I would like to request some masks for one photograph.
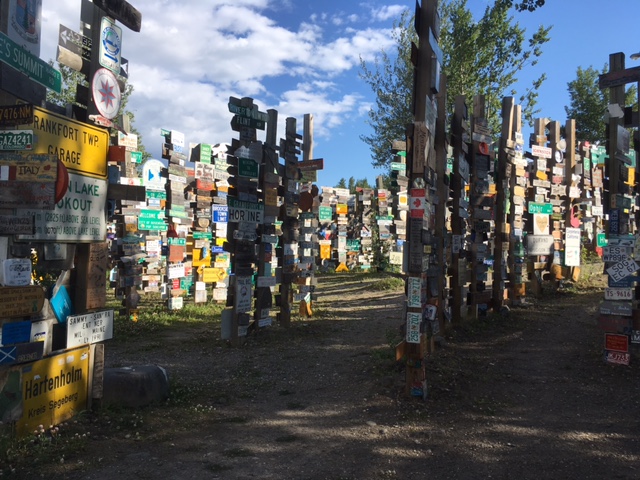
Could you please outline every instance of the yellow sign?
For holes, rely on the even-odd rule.
[[[322,260],[328,259],[327,260],[331,259],[331,253],[332,251],[331,244],[321,244],[320,247],[320,256]]]
[[[348,214],[348,205],[346,204],[337,204],[336,207],[336,214],[341,215],[339,214],[344,214],[344,215]]]
[[[103,179],[107,177],[107,156],[109,145],[109,136],[106,130],[62,116],[34,105],[34,120],[32,124],[21,125],[16,128],[23,130],[33,130],[36,140],[31,153],[56,155],[70,171]]]
[[[204,258],[202,258],[202,249],[198,248],[193,248],[191,254],[192,252],[192,266],[196,267],[205,266],[210,266],[211,262],[211,254]]]
[[[38,425],[42,425],[46,428],[51,425],[56,425],[68,419],[77,413],[87,408],[87,402],[89,378],[89,346],[69,351],[28,364],[22,367],[22,417],[16,424],[18,435],[25,435],[36,429]]]
[[[222,268],[208,268],[204,267],[202,273],[202,280],[206,283],[211,283],[220,282],[224,280],[227,276],[226,269]]]

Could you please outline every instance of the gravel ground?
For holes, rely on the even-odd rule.
[[[640,381],[637,363],[629,367],[606,365],[602,359],[603,333],[596,328],[597,307],[602,297],[602,289],[554,291],[546,289],[544,298],[511,310],[509,317],[492,317],[447,330],[444,345],[428,358],[428,399],[424,401],[404,397],[404,370],[394,362],[392,345],[398,337],[404,296],[402,290],[376,291],[374,276],[321,276],[315,318],[295,320],[288,331],[276,326],[249,338],[245,345],[234,349],[219,340],[219,324],[165,329],[136,342],[114,339],[106,345],[106,366],[157,364],[167,368],[175,393],[168,403],[133,412],[112,410],[85,417],[80,426],[90,435],[86,446],[60,465],[16,473],[12,478],[85,479],[98,480],[133,479],[298,479],[302,480],[445,479],[640,479]]]

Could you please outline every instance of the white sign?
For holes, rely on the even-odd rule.
[[[27,217],[35,219],[35,235],[18,235],[19,240],[38,240],[64,242],[75,242],[84,243],[105,241],[106,235],[106,225],[105,208],[107,196],[107,181],[75,174],[70,172],[69,186],[63,199],[58,202],[53,210],[38,210],[16,209],[16,215],[21,218]]]
[[[7,286],[28,286],[31,282],[32,264],[30,259],[22,258],[11,258],[3,260],[0,272],[0,284]]]
[[[170,279],[182,278],[186,276],[185,265],[181,263],[176,264],[172,264],[168,265],[167,270],[167,278]]]
[[[118,146],[125,146],[126,151],[137,151],[138,145],[138,135],[133,133],[126,134],[118,130]]]
[[[565,233],[565,266],[579,266],[580,264],[581,230],[578,228],[566,228]]]
[[[67,349],[71,348],[75,348],[82,345],[95,343],[113,338],[113,333],[114,311],[109,309],[108,311],[96,312],[80,315],[68,316],[66,321],[67,327]]]
[[[553,252],[554,246],[554,241],[553,236],[549,235],[527,235],[527,247],[528,255],[532,256],[543,255],[549,255]]]
[[[408,277],[407,286],[408,291],[407,294],[407,307],[415,307],[419,308],[422,304],[421,301],[422,281],[422,277]]]
[[[630,288],[605,288],[605,300],[633,300],[634,298],[633,294],[634,290]]]
[[[606,271],[611,279],[616,282],[632,274],[640,268],[640,266],[635,261],[631,260],[625,260],[611,266]]]
[[[552,149],[548,147],[539,146],[535,145],[532,145],[531,150],[532,148],[532,155],[535,157],[547,158],[548,159],[552,158]]]
[[[121,28],[114,23],[111,19],[105,16],[101,21],[99,53],[99,62],[103,67],[107,68],[116,74],[120,74],[121,62],[122,34]]]
[[[420,326],[423,314],[419,313],[407,312],[406,333],[406,339],[405,337],[407,343],[420,343]]]
[[[235,282],[236,289],[235,296],[235,308],[238,313],[242,313],[250,311],[252,307],[252,280],[250,276],[242,277],[236,277]]]

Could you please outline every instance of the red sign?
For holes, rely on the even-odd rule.
[[[605,350],[626,353],[629,349],[629,337],[626,335],[607,333],[605,333]]]
[[[623,332],[631,329],[631,317],[626,317],[614,315],[600,315],[598,319],[598,328],[603,331],[608,332]]]

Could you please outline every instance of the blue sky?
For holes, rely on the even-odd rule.
[[[314,158],[323,158],[325,169],[319,173],[319,186],[334,186],[341,177],[367,178],[371,184],[381,171],[372,167],[370,151],[359,136],[370,134],[366,113],[375,100],[368,86],[360,78],[360,56],[371,63],[380,49],[393,49],[390,29],[402,10],[414,8],[414,0],[382,1],[219,0],[127,0],[143,14],[140,33],[123,28],[122,55],[129,60],[129,81],[135,87],[128,106],[135,114],[137,128],[148,151],[160,158],[161,128],[183,132],[187,143],[225,143],[238,136],[228,126],[232,116],[227,107],[229,96],[252,97],[262,111],[273,108],[279,111],[278,139],[284,135],[284,121],[287,116],[297,117],[301,134],[303,114],[310,113],[314,116]],[[547,0],[547,5],[533,13],[515,14],[518,22],[532,34],[539,24],[552,25],[551,38],[537,67],[520,75],[523,83],[545,71],[549,77],[540,90],[540,116],[565,123],[564,106],[568,104],[567,83],[573,80],[578,66],[602,68],[611,53],[620,52],[627,54],[627,67],[640,66],[640,61],[629,60],[628,55],[640,51],[640,37],[637,27],[640,16],[640,0]],[[41,59],[54,59],[60,23],[79,32],[81,0],[43,0]],[[469,7],[480,15],[486,5],[486,0],[469,0]]]

